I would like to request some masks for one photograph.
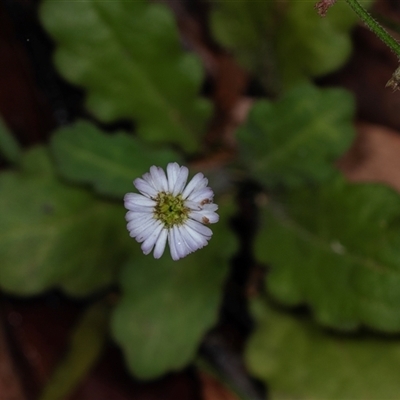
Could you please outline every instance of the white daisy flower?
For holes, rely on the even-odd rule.
[[[149,173],[145,173],[142,178],[138,178],[132,182],[141,194],[133,193],[126,194],[124,198],[125,207],[128,211],[126,215],[127,227],[131,237],[135,238],[137,242],[142,243],[141,248],[144,254],[148,254],[154,249],[153,255],[157,259],[161,257],[164,252],[167,240],[169,245],[171,255],[173,260],[178,260],[207,245],[212,235],[212,231],[204,225],[218,222],[219,218],[217,212],[218,206],[212,202],[214,194],[211,188],[207,187],[208,181],[202,173],[197,173],[186,186],[189,171],[187,167],[179,165],[175,162],[167,165],[167,175],[161,167],[152,166]]]

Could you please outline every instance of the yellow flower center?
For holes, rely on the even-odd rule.
[[[160,220],[166,228],[170,228],[175,225],[180,225],[184,223],[188,218],[189,210],[184,204],[181,194],[174,196],[170,193],[160,192],[155,199],[156,203],[154,214],[156,219]]]

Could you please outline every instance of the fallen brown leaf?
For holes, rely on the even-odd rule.
[[[338,165],[340,169],[350,181],[357,182],[378,182],[386,184],[400,192],[400,135],[397,131],[378,125],[366,123],[357,123],[357,136],[355,141],[349,151],[339,160]]]

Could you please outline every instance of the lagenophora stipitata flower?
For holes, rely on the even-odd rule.
[[[202,173],[198,173],[187,183],[189,171],[187,167],[179,166],[176,162],[168,164],[166,172],[161,167],[151,166],[150,172],[146,173],[140,178],[135,179],[133,183],[140,193],[129,193],[125,195],[124,200],[125,207],[128,211],[126,215],[127,227],[131,237],[135,238],[141,245],[142,251],[147,255],[154,249],[153,254],[156,259],[160,258],[164,252],[167,240],[169,245],[171,255],[173,260],[178,260],[207,245],[212,235],[212,230],[205,225],[216,223],[219,219],[217,212],[218,206],[213,201],[214,194],[211,188],[207,186],[208,181]]]

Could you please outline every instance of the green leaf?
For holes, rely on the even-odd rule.
[[[165,167],[168,162],[180,161],[180,157],[173,151],[165,148],[159,149],[151,148],[132,136],[122,132],[111,135],[107,135],[88,122],[80,121],[68,127],[62,128],[53,135],[51,146],[58,169],[62,176],[74,182],[87,183],[99,193],[121,198],[126,193],[133,190],[132,181],[148,170],[151,165]]]
[[[216,0],[212,2],[211,25],[212,31],[217,40],[224,46],[231,50],[240,63],[248,70],[259,77],[269,91],[275,92],[279,89],[280,83],[280,77],[276,57],[274,57],[275,51],[273,47],[273,40],[279,19],[276,10],[276,5],[274,1],[249,1],[245,0],[227,1]]]
[[[339,399],[368,400],[397,399],[400,391],[400,382],[398,375],[400,364],[400,343],[398,339],[370,335],[356,336],[333,335],[317,326],[306,318],[297,318],[273,309],[258,298],[252,302],[252,308],[257,327],[251,337],[246,350],[245,357],[250,372],[267,384],[269,389],[269,399],[274,400],[288,399],[307,400],[314,399],[335,400]]]
[[[256,102],[250,113],[246,124],[239,129],[238,135],[242,158],[254,178],[267,187],[283,186],[294,187],[311,182],[322,182],[332,176],[335,172],[333,163],[350,145],[354,136],[354,130],[352,124],[354,105],[351,95],[346,91],[339,89],[319,89],[310,85],[300,85],[286,94],[280,101],[274,102],[264,100]]]
[[[326,18],[321,18],[314,9],[313,5],[306,1],[289,0],[284,3],[277,1],[256,1],[239,0],[235,1],[214,1],[211,22],[212,29],[217,39],[225,46],[232,51],[242,64],[253,73],[257,75],[268,89],[276,91],[282,82],[284,87],[288,88],[300,81],[312,77],[323,75],[333,71],[340,67],[347,59],[350,54],[351,48],[350,30],[357,21],[357,17],[345,2],[339,2],[331,7]],[[369,0],[362,3],[371,4]]]
[[[220,222],[212,226],[214,234],[208,245],[204,248],[176,262],[172,261],[168,249],[160,260],[155,260],[151,255],[138,257],[125,265],[120,280],[122,286],[123,296],[114,313],[112,324],[114,337],[123,349],[129,367],[133,374],[140,378],[149,379],[157,377],[169,371],[183,368],[194,357],[203,335],[216,321],[222,296],[223,285],[228,269],[228,262],[235,247],[235,241],[228,225],[228,219],[232,214],[231,200],[226,199],[219,204],[222,213]],[[132,246],[140,246],[133,242]]]
[[[87,108],[101,120],[107,122],[122,118],[129,118],[137,122],[139,135],[150,142],[175,142],[190,151],[196,150],[199,140],[199,136],[203,133],[211,111],[209,102],[198,97],[203,77],[202,68],[197,58],[184,52],[181,46],[173,13],[163,4],[157,4],[142,0],[129,1],[119,0],[101,2],[93,0],[72,3],[55,0],[46,0],[42,3],[41,19],[45,27],[58,44],[55,56],[55,62],[61,74],[72,83],[82,86],[87,90]]]
[[[0,154],[9,162],[14,164],[18,164],[20,160],[21,156],[21,151],[18,143],[9,131],[1,119],[0,120]]]
[[[98,360],[103,350],[106,339],[108,335],[110,307],[106,302],[102,301],[94,304],[85,310],[78,323],[74,328],[71,336],[68,349],[64,357],[57,366],[50,379],[47,383],[39,400],[48,400],[63,399],[72,394]]]
[[[350,34],[351,28],[358,22],[358,17],[344,1],[336,3],[329,11],[325,18],[321,18],[317,13],[312,4],[295,0],[291,0],[283,21],[277,32],[276,43],[278,61],[285,86],[291,86],[303,78],[321,76],[336,70],[344,64],[350,55],[352,46]],[[362,2],[366,8],[373,0],[367,0]]]
[[[340,176],[330,183],[318,188],[303,188],[271,201],[262,211],[262,229],[257,238],[255,248],[257,257],[272,267],[267,279],[268,288],[275,298],[288,305],[307,304],[312,308],[318,321],[325,325],[342,329],[353,329],[361,324],[385,331],[400,332],[400,196],[388,187],[376,184],[347,184]]]
[[[126,257],[126,246],[128,238],[125,227],[123,206],[96,199],[92,194],[85,190],[63,184],[56,179],[46,149],[36,148],[29,151],[22,160],[23,170],[19,172],[7,172],[0,175],[0,209],[4,211],[0,216],[0,287],[8,292],[20,295],[34,295],[57,286],[72,295],[81,296],[94,292],[113,282],[117,268]]]

